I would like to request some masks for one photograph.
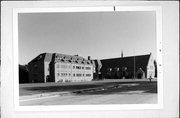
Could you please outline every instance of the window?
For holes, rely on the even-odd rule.
[[[82,75],[80,74],[76,74],[77,77],[80,77]]]
[[[76,66],[76,69],[81,69],[81,66]]]
[[[91,74],[86,74],[86,76],[91,76]]]
[[[84,69],[84,67],[81,68]]]
[[[86,67],[86,70],[91,70],[91,67]]]
[[[67,76],[67,73],[61,73],[61,76]]]
[[[58,63],[57,66],[58,69],[60,67]]]
[[[67,65],[61,65],[61,68],[67,68]]]

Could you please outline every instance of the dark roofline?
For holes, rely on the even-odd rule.
[[[66,56],[75,57],[79,57],[84,59],[86,58],[81,57],[83,56],[75,55],[71,55],[60,53],[52,53],[54,54],[58,54]]]
[[[121,59],[130,58],[137,57],[146,56],[150,56],[152,54],[150,53],[151,54],[138,55],[133,56],[121,57],[112,58],[102,59],[99,60],[110,60],[113,59],[111,60],[116,59]]]
[[[43,59],[45,59],[45,56],[47,54],[53,54],[51,53],[43,52],[45,53],[41,53],[30,61],[29,60],[28,64],[34,61],[41,55],[43,55],[44,56]]]
[[[83,57],[76,55],[71,55],[59,53],[53,53],[54,57],[53,58],[54,63],[55,61],[56,56],[55,58],[55,56],[61,55],[64,56],[68,56],[75,59],[72,60],[76,59],[74,60],[78,62],[77,63],[81,64],[80,63],[82,64],[82,62],[85,62],[83,64],[89,64],[87,65],[91,64],[91,61],[87,60],[89,59],[86,59]],[[79,59],[81,60],[83,60],[79,62]],[[72,62],[75,63],[77,62]],[[77,59],[78,59],[78,60],[77,61]]]

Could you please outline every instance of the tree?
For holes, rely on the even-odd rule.
[[[19,65],[19,83],[28,83],[28,66],[26,65]]]
[[[157,77],[157,63],[155,59],[154,61],[155,73],[155,77]]]

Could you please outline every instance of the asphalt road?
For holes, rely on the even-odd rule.
[[[105,95],[92,95],[74,96],[53,96],[45,98],[37,99],[26,101],[20,102],[20,105],[24,106],[35,105],[86,105],[91,104],[89,105],[96,104],[156,104],[157,102],[157,94],[142,94],[140,90],[139,93],[125,93],[121,94]]]
[[[63,96],[58,95],[50,96],[39,98],[30,99],[26,100],[22,100],[20,101],[20,105],[24,106],[35,105],[82,105],[101,104],[156,104],[157,102],[157,82],[153,82],[151,83],[148,82],[144,83],[137,83],[135,84],[129,83],[127,87],[127,84],[119,88],[117,88],[105,90],[96,91],[79,93],[65,95]]]

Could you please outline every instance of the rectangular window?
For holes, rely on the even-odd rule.
[[[58,63],[57,66],[58,69],[60,67]]]
[[[86,74],[87,77],[88,75],[88,77],[92,75],[90,74]]]
[[[61,68],[67,68],[67,65],[61,65]]]
[[[81,69],[81,66],[76,66],[76,69]]]
[[[80,74],[76,74],[77,77],[80,77],[82,75]]]
[[[61,73],[61,76],[67,76],[67,73]]]
[[[91,70],[91,67],[86,67],[86,70]]]

